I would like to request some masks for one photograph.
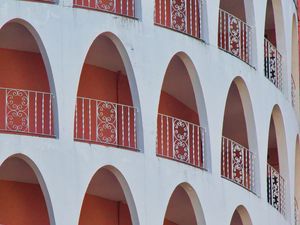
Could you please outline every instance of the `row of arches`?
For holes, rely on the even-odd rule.
[[[124,48],[118,39],[112,33],[106,33],[97,37],[88,52],[82,70],[77,95],[77,101],[74,119],[74,140],[116,146],[122,149],[142,150],[142,143],[143,133],[140,129],[141,117],[137,112],[139,107],[139,102],[132,69]],[[8,23],[0,30],[0,37],[1,71],[4,75],[0,83],[2,87],[2,102],[3,106],[0,115],[2,131],[6,132],[32,134],[54,138],[57,115],[55,102],[52,97],[55,91],[51,75],[51,70],[47,63],[47,59],[40,41],[31,27],[23,21],[16,20]],[[202,91],[196,70],[188,56],[183,53],[178,53],[171,60],[167,68],[161,90],[157,120],[157,155],[204,169],[209,169],[210,155],[208,133],[207,116]],[[259,173],[256,131],[252,106],[250,96],[242,78],[237,78],[232,83],[229,89],[224,112],[221,153],[221,175],[254,193],[259,193]],[[275,107],[270,120],[268,152],[267,190],[268,202],[285,215],[285,200],[282,196],[287,194],[285,186],[289,183],[288,176],[287,156],[283,120],[279,107]],[[280,191],[275,193],[271,191],[278,187]],[[232,127],[232,120],[236,123]]]
[[[1,223],[16,225],[21,223],[25,225],[52,224],[56,224],[51,203],[51,199],[41,173],[33,161],[25,155],[18,154],[9,157],[0,165],[0,219]],[[80,213],[78,220],[78,225],[86,225],[102,223],[113,225],[123,224],[124,225],[139,224],[139,220],[130,188],[121,172],[117,168],[110,166],[106,166],[99,169],[93,176],[86,189],[86,193],[82,198],[82,203]],[[207,224],[203,210],[199,199],[193,187],[187,183],[181,183],[170,194],[162,224],[167,225],[203,225]],[[251,219],[248,212],[244,206],[238,206],[232,214],[230,225],[252,225]],[[30,210],[27,206],[30,205]]]

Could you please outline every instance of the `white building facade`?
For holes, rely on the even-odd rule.
[[[0,224],[7,225],[23,224],[82,225],[96,224],[123,225],[227,225],[297,224],[297,198],[300,202],[300,164],[298,22],[297,9],[294,0],[202,0],[121,0],[109,1],[76,0],[38,1],[14,0],[0,0],[0,62],[0,131]]]

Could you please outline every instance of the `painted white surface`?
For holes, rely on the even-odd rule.
[[[299,131],[298,120],[290,101],[290,91],[292,18],[296,11],[292,0],[282,0],[284,29],[281,33],[283,41],[279,47],[282,51],[285,63],[284,75],[286,80],[284,95],[264,77],[263,61],[264,25],[266,0],[253,0],[256,41],[256,69],[250,67],[238,59],[218,49],[217,42],[219,0],[206,1],[207,19],[208,25],[205,43],[179,33],[153,25],[153,17],[154,1],[141,0],[141,9],[138,21],[106,13],[72,8],[72,0],[60,0],[59,4],[45,4],[15,0],[0,0],[0,28],[9,21],[18,18],[26,21],[35,29],[39,36],[49,59],[48,72],[51,67],[58,109],[59,135],[57,139],[52,139],[4,134],[0,134],[0,164],[9,156],[19,153],[26,155],[35,163],[41,174],[43,190],[48,193],[47,202],[52,209],[51,220],[52,225],[77,225],[84,195],[91,178],[98,169],[107,165],[115,166],[124,176],[132,194],[135,206],[129,202],[129,208],[135,207],[137,212],[134,219],[134,225],[158,225],[162,224],[169,198],[177,185],[186,181],[194,188],[202,206],[207,225],[229,224],[234,210],[242,204],[248,211],[254,225],[280,225],[291,224],[293,220],[294,175],[296,138]],[[103,32],[111,32],[121,40],[132,64],[132,75],[128,69],[131,65],[125,64],[132,87],[135,79],[137,90],[133,90],[133,99],[139,99],[139,108],[143,122],[143,133],[142,152],[120,151],[111,147],[74,142],[73,133],[75,102],[81,69],[88,50],[94,39]],[[156,137],[156,120],[160,93],[165,71],[171,58],[178,52],[184,52],[194,64],[197,74],[191,75],[197,100],[199,112],[205,119],[201,118],[202,126],[206,127],[208,135],[209,171],[204,171],[186,165],[156,157],[155,141]],[[255,126],[255,130],[251,138],[257,139],[260,184],[257,196],[220,177],[221,141],[224,111],[227,93],[232,80],[239,75],[244,81],[248,89],[252,104]],[[282,113],[286,143],[286,158],[284,168],[289,168],[284,173],[288,181],[288,215],[286,219],[267,203],[266,184],[266,168],[269,122],[274,105],[278,105]],[[201,113],[205,108],[207,115]]]

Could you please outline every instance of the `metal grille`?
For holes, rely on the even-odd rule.
[[[96,10],[103,11],[129,17],[135,17],[135,0],[74,0],[74,2],[73,3],[75,7],[79,7],[84,8]]]
[[[52,107],[53,95],[50,93],[35,91],[18,89],[6,88],[0,88],[0,103],[2,106],[0,112],[0,130],[7,132],[28,134],[33,135],[54,137],[55,136],[53,124],[53,116]]]
[[[255,154],[245,147],[234,141],[230,139],[223,136],[222,139],[222,160],[221,164],[222,170],[222,177],[228,179],[254,193],[255,193]]]
[[[265,77],[271,81],[279,90],[283,91],[283,86],[282,67],[282,57],[281,55],[276,48],[270,41],[265,38],[264,45],[264,57],[265,63],[264,61],[265,69]]]
[[[285,206],[285,183],[284,179],[276,169],[271,166],[272,165],[267,164],[267,191],[268,203],[271,205],[282,214],[285,216],[286,215]]]
[[[161,114],[158,114],[157,127],[157,156],[163,157],[185,163],[200,168],[206,168],[205,163],[205,154],[204,150],[205,142],[205,130],[198,125],[173,117]]]
[[[231,54],[247,63],[251,65],[251,61],[252,43],[251,41],[252,31],[251,27],[244,22],[233,15],[221,9],[219,11],[219,25],[218,44],[219,48]]]
[[[75,121],[74,140],[80,141],[121,147],[134,150],[137,150],[137,141],[136,118],[137,111],[135,107],[111,102],[88,98],[81,97],[77,97],[77,101],[75,113]]]
[[[202,0],[155,0],[155,24],[161,26],[169,28],[176,31],[184,33],[199,39],[201,38],[201,28],[202,30],[201,16]]]

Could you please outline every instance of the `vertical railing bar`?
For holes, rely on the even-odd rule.
[[[30,132],[30,128],[29,130],[30,124],[30,114],[29,116],[30,112],[30,92],[29,91],[25,91],[26,94],[27,92],[27,131]]]
[[[166,118],[166,129],[167,127],[166,132],[167,140],[166,141],[167,147],[166,151],[167,149],[167,156],[169,156],[169,118]]]
[[[161,148],[162,156],[164,151],[163,138],[163,115],[159,116],[161,117]]]
[[[34,98],[34,119],[35,133],[37,133],[37,93],[35,93]]]
[[[193,150],[192,148],[193,154],[192,153],[193,156],[193,165],[195,165],[195,127],[196,126],[192,125],[192,139],[193,137],[192,142]]]
[[[45,118],[44,113],[45,113],[44,106],[44,100],[45,96],[43,92],[42,97],[42,134],[44,134],[44,124],[45,120],[44,122]]]
[[[52,135],[52,99],[53,95],[51,94],[50,93],[49,100],[49,134]]]
[[[121,112],[122,124],[122,146],[126,145],[125,144],[125,129],[124,125],[125,127],[124,120],[124,107],[122,104],[121,108]]]
[[[203,147],[202,150],[200,148],[200,135],[202,135],[201,127],[199,125],[198,129],[197,142],[197,152],[198,166],[200,167],[202,166],[204,168],[202,164],[201,166],[201,159],[202,158],[200,158],[202,154],[200,156],[200,151],[204,151],[203,150]]]
[[[118,147],[119,145],[119,133],[118,135],[119,131],[119,120],[118,115],[119,117],[118,112],[118,104],[113,104],[113,105],[115,112],[115,118],[116,118],[115,122],[116,126],[115,124],[116,127],[115,132],[115,138],[116,136],[115,141],[115,143]],[[124,106],[125,105],[120,106],[123,108]]]
[[[88,116],[89,120],[89,140],[92,141],[92,137],[91,122],[91,99],[88,100],[89,107],[88,111],[89,109],[89,118]]]
[[[137,142],[136,127],[136,120],[137,122],[136,117],[136,113],[137,113],[135,108],[133,109],[134,115],[134,146],[136,150],[137,148]]]
[[[75,107],[75,139],[79,138],[78,137],[78,108],[77,110],[78,104],[78,99],[79,99],[77,96]]]
[[[85,118],[84,113],[85,115],[85,108],[84,110],[85,105],[84,107],[85,103],[85,99],[82,99],[82,138],[84,141],[85,137]]]
[[[130,132],[131,134],[130,125],[130,108],[127,108],[128,111],[127,112],[128,117],[127,121],[128,127],[127,126],[128,138],[128,147],[131,147],[131,136]]]

